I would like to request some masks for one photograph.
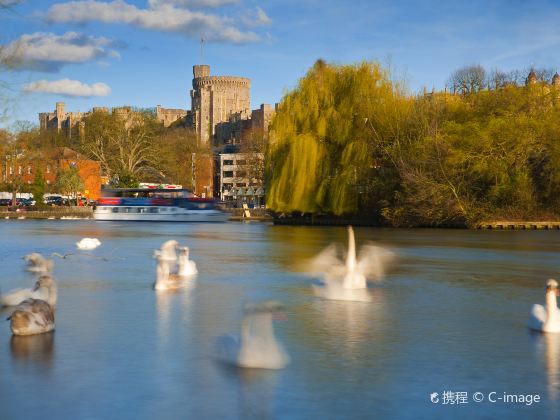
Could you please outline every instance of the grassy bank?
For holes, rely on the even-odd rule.
[[[93,207],[84,207],[70,206],[52,207],[36,208],[32,207],[28,208],[25,207],[21,208],[0,207],[0,219],[52,219],[91,218],[93,213]]]

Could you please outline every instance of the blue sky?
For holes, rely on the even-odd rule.
[[[533,66],[560,69],[560,1],[458,1],[436,2],[413,0],[401,1],[283,0],[197,0],[35,1],[27,0],[0,12],[0,44],[5,52],[19,55],[18,68],[9,72],[0,68],[0,80],[9,81],[16,100],[16,113],[4,126],[19,118],[37,123],[37,112],[53,110],[56,101],[65,101],[68,111],[86,111],[95,106],[122,106],[152,107],[158,104],[171,108],[190,108],[192,65],[202,63],[211,65],[213,75],[243,76],[252,79],[251,104],[253,109],[264,103],[277,103],[286,90],[293,88],[317,58],[342,64],[375,59],[390,64],[398,77],[404,77],[411,91],[443,87],[453,70],[468,64],[480,64],[489,69],[498,68],[505,71]],[[205,39],[202,59],[200,48],[201,35]]]

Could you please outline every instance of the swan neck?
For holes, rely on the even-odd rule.
[[[166,282],[169,278],[170,274],[169,266],[166,262],[160,261],[158,262],[157,271],[157,276],[156,283],[162,283]]]
[[[273,336],[272,319],[272,313],[261,313],[257,314],[251,314],[244,317],[241,328],[241,341],[250,340],[256,338],[263,339],[268,338]]]
[[[557,316],[556,315],[558,311],[557,302],[556,292],[553,290],[548,290],[546,294],[546,308],[547,314],[549,317],[553,316]]]
[[[356,258],[355,241],[353,229],[354,228],[350,227],[348,229],[349,238],[348,249],[347,259],[346,262],[346,266],[349,271],[354,269],[356,265]]]

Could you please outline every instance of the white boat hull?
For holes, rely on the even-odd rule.
[[[109,206],[98,206],[92,215],[95,220],[106,221],[138,221],[161,222],[226,222],[229,218],[229,214],[215,209],[207,210],[194,210],[168,206],[154,207],[131,207]]]

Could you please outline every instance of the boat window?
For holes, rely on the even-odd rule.
[[[160,210],[156,207],[152,207],[149,209],[150,213],[158,213],[158,210]]]
[[[113,207],[112,210],[113,213],[117,213],[119,212],[119,208],[117,207]]]

